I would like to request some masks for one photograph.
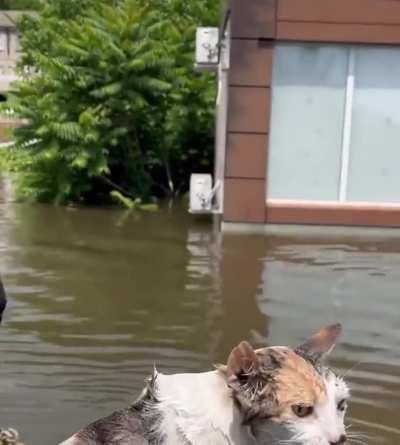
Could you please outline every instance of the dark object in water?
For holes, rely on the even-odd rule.
[[[11,428],[9,429],[1,429],[0,427],[0,445],[23,445],[19,440],[19,435],[17,431]]]
[[[3,284],[1,278],[0,279],[0,324],[1,322],[3,313],[6,307],[7,301],[5,292]]]

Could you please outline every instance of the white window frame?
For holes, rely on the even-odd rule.
[[[339,185],[339,197],[338,201],[342,203],[347,201],[348,182],[350,155],[353,108],[355,81],[355,48],[353,46],[349,48],[349,56],[347,78],[345,96],[345,105],[342,140],[341,159],[341,165]]]

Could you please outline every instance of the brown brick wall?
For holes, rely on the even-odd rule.
[[[396,24],[400,24],[400,2],[396,0],[279,0],[278,4],[277,17],[278,21],[326,23],[347,24],[380,24],[385,25]]]
[[[271,39],[275,38],[276,26],[276,6],[277,0],[231,0],[231,34],[232,38],[267,39]]]
[[[224,213],[224,221],[241,221],[259,223],[265,222],[266,178],[266,161],[270,115],[272,66],[273,56],[273,40],[276,36],[276,0],[232,0],[231,5],[232,14],[231,19],[231,66],[229,80],[229,94],[226,159]]]
[[[392,44],[400,44],[400,2],[392,0],[279,0],[277,11],[276,36],[278,40],[299,40],[307,41]]]

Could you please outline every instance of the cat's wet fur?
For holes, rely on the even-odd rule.
[[[66,441],[63,445],[178,445],[218,445],[222,444],[243,445],[271,445],[285,440],[293,444],[306,445],[340,445],[346,443],[344,418],[349,391],[343,380],[322,364],[322,360],[334,347],[341,333],[341,325],[332,325],[321,330],[302,345],[295,349],[284,347],[271,347],[254,350],[247,342],[242,342],[232,350],[226,365],[218,367],[215,371],[203,373],[166,375],[154,373],[142,395],[131,407],[117,412],[86,427]]]

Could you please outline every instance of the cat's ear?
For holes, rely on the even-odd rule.
[[[316,333],[309,339],[304,343],[295,349],[295,352],[301,356],[314,363],[316,363],[322,359],[330,353],[334,348],[338,341],[340,337],[342,332],[342,328],[341,324],[334,324],[321,329],[321,330]]]
[[[231,380],[258,370],[259,364],[259,360],[254,350],[248,342],[244,341],[237,346],[232,350],[228,358],[226,370],[227,377]]]
[[[278,359],[273,357],[273,351],[267,348],[255,351],[248,342],[242,342],[233,349],[228,358],[227,365],[224,369],[227,377],[227,384],[232,391],[232,395],[238,404],[243,416],[244,422],[248,422],[257,417],[265,418],[275,415],[277,408],[277,399],[272,388],[268,388],[268,382],[273,380],[268,375],[272,375],[278,364]]]

